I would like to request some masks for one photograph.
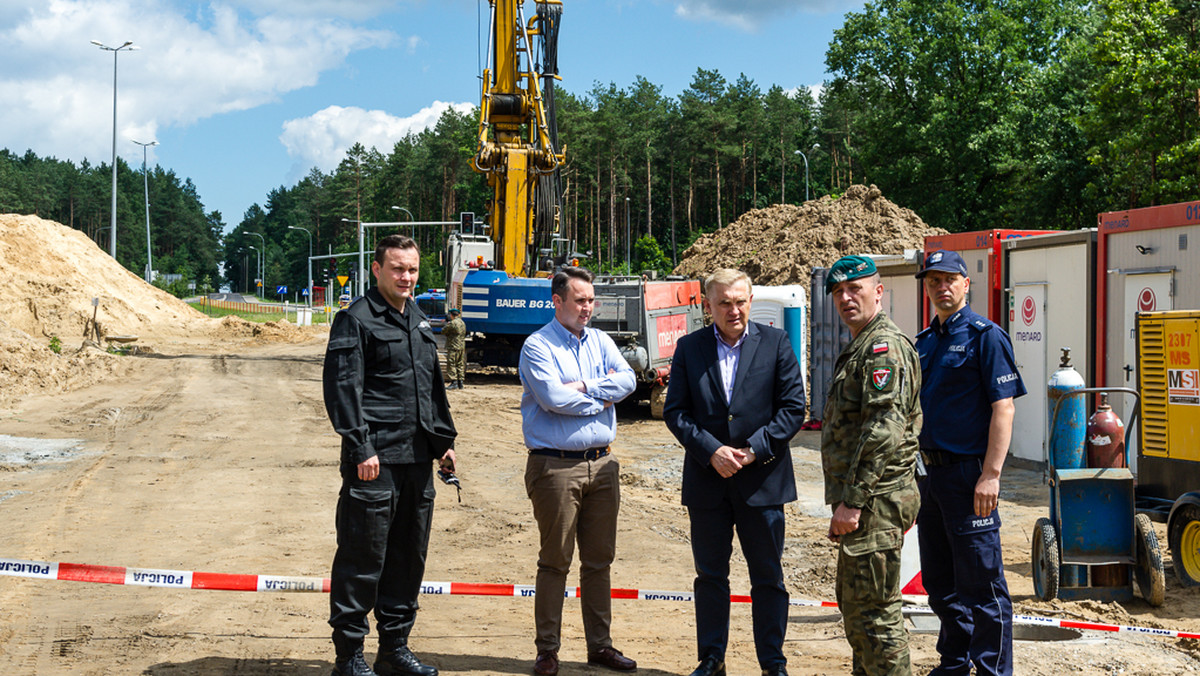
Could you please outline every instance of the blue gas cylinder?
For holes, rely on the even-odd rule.
[[[1055,469],[1080,469],[1086,467],[1086,437],[1087,415],[1083,396],[1067,396],[1067,394],[1085,388],[1084,378],[1070,365],[1070,348],[1064,348],[1060,365],[1049,380],[1047,389],[1048,405],[1047,409],[1049,436],[1047,447],[1048,460]]]

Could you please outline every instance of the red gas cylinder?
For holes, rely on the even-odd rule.
[[[1099,406],[1094,414],[1089,418],[1086,429],[1087,451],[1087,466],[1091,468],[1110,468],[1125,467],[1125,428],[1121,420],[1113,411],[1107,400],[1107,393],[1101,393]]]

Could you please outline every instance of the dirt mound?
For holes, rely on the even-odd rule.
[[[923,249],[925,236],[945,234],[945,230],[928,226],[912,210],[900,207],[886,199],[876,186],[853,185],[838,199],[827,196],[799,205],[777,205],[748,212],[731,224],[700,238],[684,252],[675,273],[700,278],[723,266],[744,270],[756,284],[771,285],[796,284],[809,285],[813,267],[827,267],[845,254],[903,254],[906,249]]]
[[[0,277],[7,281],[0,285],[0,313],[11,327],[35,337],[59,336],[65,341],[84,337],[94,312],[101,335],[173,336],[188,332],[194,322],[207,319],[178,298],[146,283],[117,263],[82,232],[35,216],[0,215]],[[98,299],[98,305],[93,309],[92,298]]]
[[[63,392],[92,384],[124,372],[128,361],[93,347],[78,348],[62,346],[60,355],[49,348],[48,341],[35,339],[24,332],[13,328],[0,318],[0,405],[7,405],[19,397],[36,391]]]
[[[233,317],[220,321],[210,319],[181,300],[147,283],[121,266],[81,232],[37,216],[0,215],[0,288],[0,403],[6,403],[22,395],[38,391],[65,391],[85,386],[124,371],[122,358],[93,347],[79,347],[92,335],[93,314],[102,345],[107,346],[109,338],[123,336],[137,337],[131,348],[153,352],[155,343],[218,343],[234,339],[262,342],[300,343],[320,335],[319,330],[304,330],[285,321],[258,325]],[[58,338],[59,354],[48,348],[52,338]]]
[[[251,322],[237,316],[231,315],[223,318],[210,329],[209,335],[217,340],[236,339],[251,339],[258,342],[299,343],[306,342],[321,334],[319,329],[299,327],[285,319],[262,323]]]

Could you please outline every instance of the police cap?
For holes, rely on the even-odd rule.
[[[831,293],[835,285],[841,282],[871,276],[877,273],[876,265],[870,257],[852,255],[842,257],[831,266],[825,282],[826,293]]]
[[[961,256],[954,251],[942,250],[937,250],[928,255],[921,270],[916,274],[916,278],[922,279],[928,271],[940,271],[957,274],[968,277],[967,267]]]

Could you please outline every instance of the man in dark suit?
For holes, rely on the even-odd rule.
[[[681,500],[688,509],[696,574],[694,586],[699,665],[691,676],[722,676],[729,633],[730,601],[729,566],[734,528],[748,565],[751,587],[753,630],[758,661],[764,676],[786,676],[786,659],[782,650],[788,617],[789,599],[784,583],[781,559],[784,541],[784,504],[797,499],[789,442],[803,423],[805,405],[802,373],[787,335],[783,331],[748,321],[752,294],[750,278],[739,270],[720,269],[705,281],[705,303],[714,323],[678,340],[664,412],[665,423],[685,449]]]

